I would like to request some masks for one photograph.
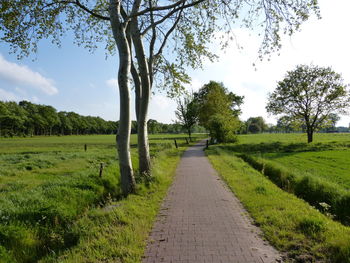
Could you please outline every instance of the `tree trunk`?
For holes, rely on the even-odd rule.
[[[307,128],[307,133],[308,143],[311,143],[313,140],[313,129],[310,127]]]
[[[125,196],[131,193],[135,192],[136,183],[134,178],[130,153],[130,137],[131,127],[130,104],[130,90],[128,80],[128,75],[130,71],[131,60],[129,47],[125,30],[125,28],[119,19],[121,18],[120,9],[120,2],[115,0],[110,0],[110,13],[112,29],[115,41],[116,41],[119,55],[119,62],[118,81],[120,96],[120,118],[117,139],[117,144],[119,160],[121,183],[122,191]]]
[[[140,102],[142,97],[141,90],[141,81],[137,71],[135,67],[132,62],[131,69],[131,73],[133,78],[135,89],[135,110],[137,121],[138,123],[139,121]]]
[[[132,38],[135,49],[136,56],[138,64],[141,81],[141,97],[138,109],[138,144],[139,164],[139,168],[140,174],[145,174],[149,176],[151,175],[151,169],[149,149],[148,138],[147,121],[148,109],[150,97],[151,81],[150,81],[148,64],[146,58],[142,41],[139,30],[137,24],[137,20],[135,19],[131,23]]]

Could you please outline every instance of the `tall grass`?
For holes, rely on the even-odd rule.
[[[309,175],[305,175],[290,171],[282,166],[267,160],[255,158],[249,155],[241,154],[237,155],[252,166],[252,167],[266,176],[273,182],[282,189],[295,195],[303,199],[323,212],[333,216],[337,220],[348,226],[350,223],[350,193],[334,184],[323,179]],[[324,209],[326,205],[328,209]]]

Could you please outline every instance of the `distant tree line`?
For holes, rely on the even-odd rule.
[[[27,101],[21,101],[18,103],[10,101],[11,102],[6,102],[0,101],[0,135],[5,137],[20,136],[49,135],[69,135],[92,134],[111,134],[116,132],[118,125],[118,123],[114,121],[106,121],[99,117],[87,116],[83,116],[73,112],[57,111],[53,106],[35,104]]]
[[[291,118],[287,116],[283,116],[278,119],[276,125],[268,124],[260,115],[259,117],[251,117],[246,121],[241,122],[241,128],[239,132],[241,134],[271,133],[287,133],[306,132],[307,128],[303,121],[304,120],[299,120]],[[339,115],[331,113],[325,120],[323,124],[316,132],[327,133],[350,132],[350,125],[347,127],[336,126],[336,124],[340,119]]]
[[[27,101],[13,102],[14,101],[6,102],[0,101],[0,137],[27,136],[54,135],[77,135],[100,134],[116,134],[119,126],[119,121],[106,121],[100,117],[84,116],[78,114],[74,112],[58,111],[52,106],[36,104]],[[148,121],[148,129],[150,134],[159,133],[180,133],[185,131],[180,124],[164,124],[152,119]],[[138,130],[136,121],[132,121],[132,126],[131,133],[135,134]],[[204,128],[198,126],[194,127],[194,132],[205,132]]]

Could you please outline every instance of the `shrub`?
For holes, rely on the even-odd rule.
[[[226,143],[231,142],[235,142],[237,141],[237,137],[235,133],[239,128],[239,122],[237,118],[231,115],[225,114],[226,115],[216,114],[210,118],[209,123],[210,136],[215,139],[219,142]]]

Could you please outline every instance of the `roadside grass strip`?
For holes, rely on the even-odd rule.
[[[350,228],[332,220],[304,201],[292,194],[282,190],[261,173],[254,169],[240,158],[236,157],[232,151],[215,146],[211,146],[206,152],[211,162],[233,192],[237,196],[253,218],[255,223],[262,229],[264,237],[274,246],[279,250],[285,253],[287,262],[322,262],[345,263],[350,262]]]
[[[50,255],[38,262],[44,263],[55,262],[69,263],[88,262],[113,262],[134,263],[141,262],[148,236],[167,190],[171,183],[178,163],[181,155],[186,148],[182,147],[178,149],[170,149],[160,153],[154,161],[153,168],[154,181],[147,185],[141,184],[138,189],[137,194],[128,196],[127,198],[120,201],[110,201],[102,208],[91,209],[80,219],[72,227],[80,238],[77,245],[59,255]]]

